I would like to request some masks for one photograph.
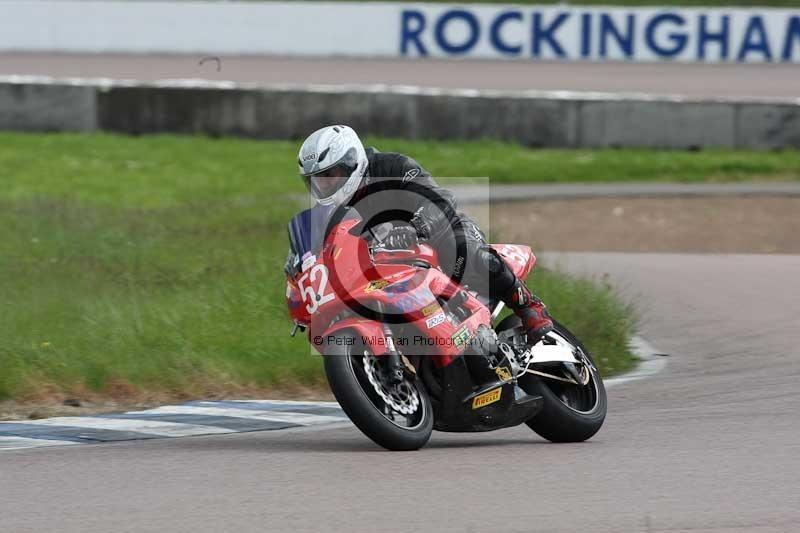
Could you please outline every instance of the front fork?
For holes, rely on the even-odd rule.
[[[404,381],[404,366],[401,355],[395,346],[391,329],[384,318],[384,307],[382,302],[378,300],[376,302],[382,328],[386,342],[387,352],[385,356],[385,362],[384,371],[387,382],[393,385],[398,385]]]

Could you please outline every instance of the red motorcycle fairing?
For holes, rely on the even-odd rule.
[[[378,301],[386,311],[399,319],[405,334],[399,336],[396,331],[392,342],[407,356],[420,355],[432,355],[436,367],[446,366],[466,349],[479,325],[491,323],[490,313],[477,298],[454,285],[446,275],[437,269],[421,269],[404,267],[400,270],[365,284],[350,292],[352,299],[368,306]],[[357,316],[336,320],[336,311],[342,312],[340,305],[332,305],[312,316],[309,326],[309,338],[320,353],[327,342],[334,342],[335,334],[346,329],[355,331],[371,352],[378,356],[386,354],[388,343],[382,322]],[[458,304],[466,318],[453,314],[448,303],[451,299],[459,299]]]
[[[384,325],[373,318],[359,315],[353,308],[356,303],[370,309],[398,317],[398,324],[405,333],[402,337],[395,335],[394,342],[405,355],[430,355],[437,367],[447,366],[469,346],[479,326],[491,324],[491,313],[477,298],[456,284],[440,270],[436,251],[424,243],[411,250],[376,250],[372,255],[366,241],[350,232],[359,221],[350,220],[341,222],[326,238],[319,257],[308,251],[300,259],[300,267],[294,277],[288,276],[286,297],[291,316],[296,323],[308,328],[309,341],[320,354],[327,342],[335,342],[336,334],[346,329],[356,332],[376,356],[385,355],[388,347]],[[535,259],[529,247],[520,245],[493,245],[518,277],[524,277],[533,267]]]

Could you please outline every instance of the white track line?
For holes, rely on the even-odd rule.
[[[283,400],[225,400],[225,401],[238,403],[261,404],[265,405],[267,408],[270,404],[277,405],[289,405],[298,406],[315,407],[319,406],[324,407],[334,407],[339,408],[340,406],[337,402],[315,401],[305,401]],[[216,402],[210,401],[205,403],[213,404]]]
[[[66,445],[73,445],[79,443],[71,441],[53,440],[29,438],[12,436],[0,436],[0,450],[12,450],[39,447]]]
[[[335,422],[341,422],[344,418],[340,416],[317,415],[306,413],[300,413],[280,411],[241,409],[222,407],[212,407],[179,405],[177,406],[165,406],[147,410],[128,413],[132,415],[143,414],[166,414],[189,415],[222,416],[293,423],[301,425],[311,425]]]
[[[159,421],[131,419],[119,419],[99,417],[60,417],[48,419],[25,421],[25,425],[60,426],[92,429],[126,431],[168,437],[176,437],[211,434],[235,433],[236,431],[220,427]]]

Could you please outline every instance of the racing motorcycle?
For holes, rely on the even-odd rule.
[[[603,382],[591,356],[580,340],[556,320],[553,331],[531,347],[518,318],[512,315],[499,319],[504,306],[459,284],[441,270],[435,249],[422,242],[403,250],[386,249],[379,230],[363,231],[360,215],[353,210],[332,221],[315,208],[296,214],[288,227],[293,260],[287,263],[287,302],[294,325],[291,335],[307,330],[312,347],[323,356],[326,376],[333,394],[351,421],[370,439],[388,450],[415,450],[427,444],[433,430],[452,432],[482,432],[526,424],[539,435],[553,442],[586,441],[600,429],[606,414],[607,400]],[[536,259],[528,245],[497,244],[493,246],[521,280],[534,268]]]

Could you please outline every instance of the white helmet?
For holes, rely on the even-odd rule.
[[[307,187],[318,203],[322,205],[341,205],[348,201],[353,195],[366,172],[368,163],[365,150],[356,132],[350,126],[334,125],[322,128],[312,133],[302,144],[298,158],[299,170]]]

